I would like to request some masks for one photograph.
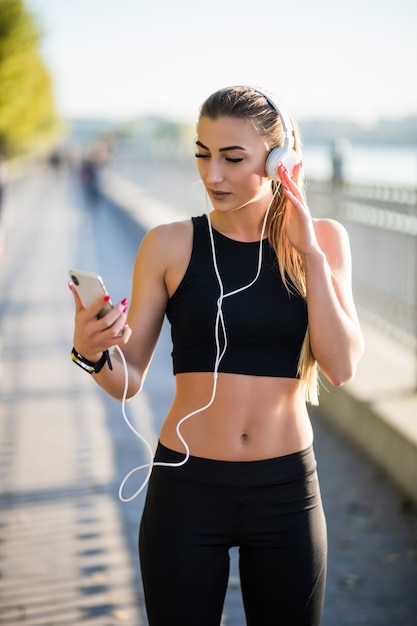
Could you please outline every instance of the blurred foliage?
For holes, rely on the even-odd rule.
[[[42,142],[51,137],[59,130],[59,124],[54,107],[51,81],[47,70],[38,52],[40,33],[34,17],[26,8],[23,0],[0,0],[0,152],[8,156],[31,151],[39,147]]]

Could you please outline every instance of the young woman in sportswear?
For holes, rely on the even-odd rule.
[[[212,206],[210,214],[153,228],[145,237],[139,249],[134,269],[132,297],[127,319],[126,301],[120,302],[102,320],[95,317],[104,304],[101,298],[85,309],[71,285],[76,300],[75,351],[91,363],[99,362],[104,351],[115,345],[122,347],[128,364],[129,398],[141,390],[165,314],[171,322],[176,393],[160,434],[140,529],[140,556],[149,626],[219,626],[229,574],[229,548],[238,545],[241,585],[247,625],[319,626],[321,618],[326,576],[326,528],[316,470],[312,430],[305,402],[317,404],[317,367],[334,386],[342,385],[353,377],[363,351],[363,341],[352,296],[349,240],[343,226],[332,220],[312,220],[302,190],[301,154],[298,134],[282,109],[265,93],[249,87],[229,87],[212,94],[202,105],[197,127],[196,154],[200,176]],[[119,354],[112,352],[112,371],[105,365],[93,377],[111,396],[122,398],[125,376]],[[280,147],[290,150],[291,158],[273,150]]]

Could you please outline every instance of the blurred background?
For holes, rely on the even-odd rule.
[[[71,364],[68,354],[72,340],[72,301],[65,285],[70,267],[100,272],[115,300],[130,295],[131,270],[141,237],[154,224],[204,213],[207,208],[193,158],[195,125],[200,104],[212,91],[229,84],[250,84],[277,92],[301,129],[307,200],[314,217],[334,217],[347,227],[352,247],[354,293],[366,341],[366,353],[355,380],[342,389],[322,389],[320,409],[312,411],[323,494],[329,527],[329,580],[323,626],[380,625],[414,626],[417,607],[417,306],[417,5],[415,1],[339,0],[266,0],[258,6],[248,0],[214,0],[202,6],[188,0],[0,0],[0,624],[146,624],[136,549],[136,535],[144,494],[132,504],[119,505],[116,492],[125,473],[147,456],[120,419],[120,406],[103,394]],[[129,405],[133,421],[153,445],[174,390],[169,359],[169,331],[164,327],[143,394]],[[236,554],[232,554],[231,574],[223,625],[243,625]]]
[[[84,142],[99,132],[110,131],[125,137],[153,136],[184,140],[184,151],[189,152],[199,106],[209,93],[227,84],[255,84],[278,93],[301,128],[306,152],[305,163],[307,175],[326,179],[332,173],[328,150],[335,140],[343,137],[352,145],[338,146],[346,151],[345,175],[353,182],[417,185],[416,126],[417,95],[414,82],[416,50],[415,29],[417,8],[412,0],[380,3],[375,0],[344,2],[321,0],[313,6],[308,0],[297,0],[290,5],[278,0],[265,0],[256,12],[250,2],[212,0],[209,7],[197,9],[192,2],[181,0],[174,6],[164,0],[150,3],[143,0],[74,0],[67,2],[52,0],[27,0],[23,2],[2,2],[1,127],[1,152],[10,154],[29,151],[42,139]]]

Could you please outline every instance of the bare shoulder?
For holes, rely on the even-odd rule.
[[[344,226],[339,222],[333,219],[325,218],[327,219],[313,219],[314,228],[316,233],[317,238],[324,239],[329,239],[330,241],[337,240],[344,240],[348,239],[348,235],[346,230]]]
[[[144,238],[139,249],[135,265],[136,275],[141,278],[143,282],[155,280],[164,287],[169,297],[173,294],[184,276],[191,257],[193,241],[193,226],[192,219],[158,225],[149,231]]]
[[[192,220],[185,220],[169,223],[161,224],[151,229],[145,236],[140,247],[139,252],[143,252],[142,256],[152,256],[156,255],[160,258],[169,260],[178,255],[179,251],[186,247],[192,239]]]
[[[348,233],[345,227],[340,223],[333,219],[313,219],[314,228],[318,244],[326,256],[330,266],[335,273],[339,271],[349,271],[351,260],[350,246]]]
[[[160,243],[167,243],[187,236],[192,230],[192,221],[189,219],[185,220],[161,224],[153,228],[145,235],[145,239],[151,239],[155,244]]]

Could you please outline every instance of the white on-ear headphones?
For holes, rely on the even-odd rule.
[[[276,182],[280,180],[278,176],[277,169],[280,162],[285,166],[291,176],[295,166],[300,160],[299,156],[294,149],[294,132],[292,123],[290,117],[282,105],[277,103],[268,93],[256,87],[249,87],[256,92],[265,97],[268,102],[276,111],[280,118],[285,138],[283,147],[276,147],[272,149],[267,158],[265,166],[266,175]]]

